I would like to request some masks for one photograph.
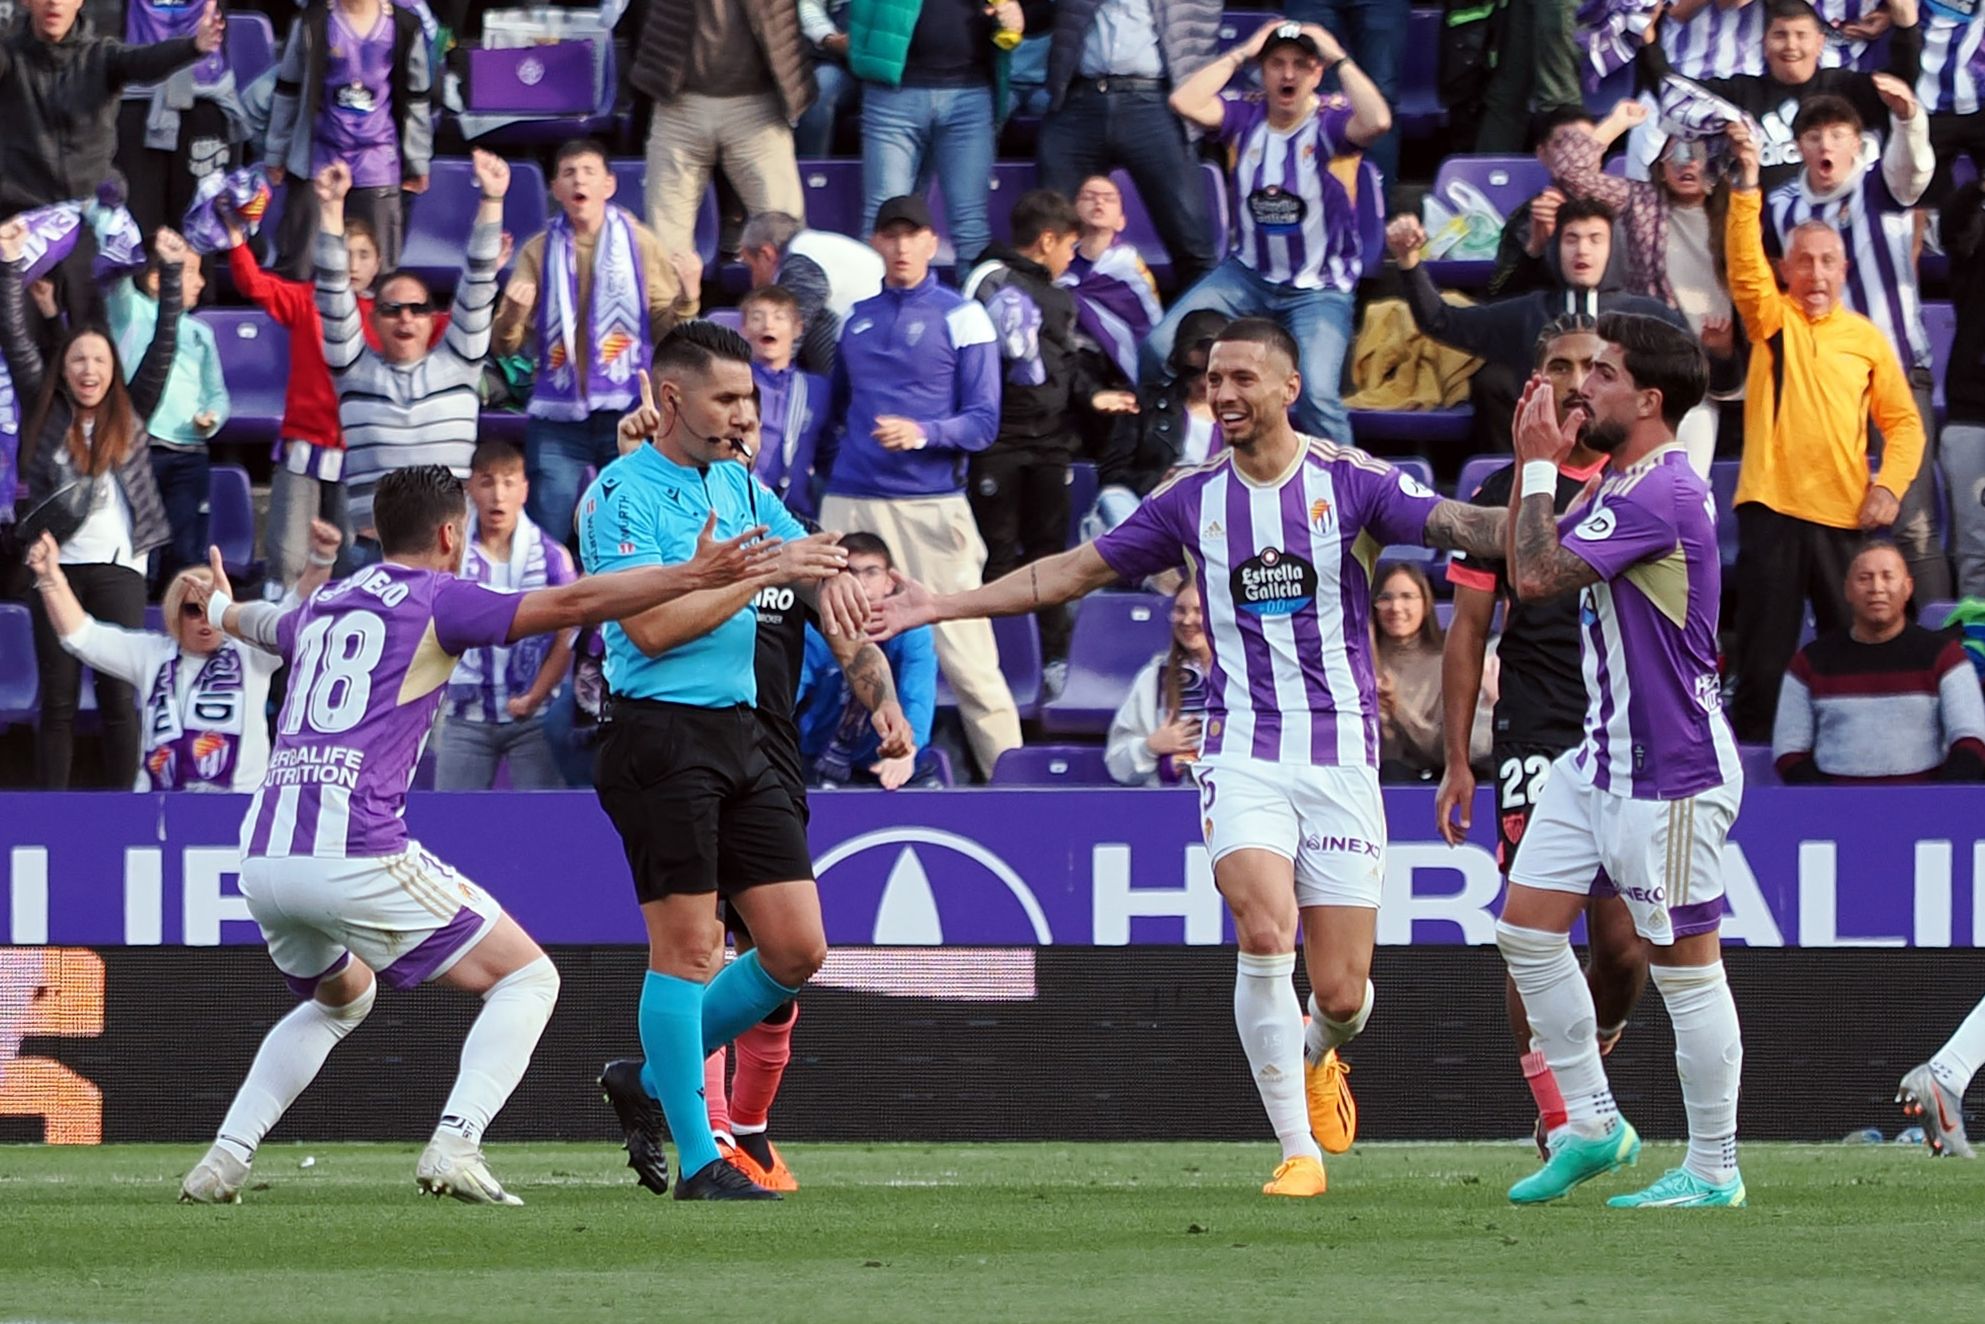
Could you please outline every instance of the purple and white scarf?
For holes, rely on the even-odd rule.
[[[1092,262],[1078,254],[1057,283],[1071,289],[1076,299],[1078,332],[1112,360],[1130,383],[1138,380],[1137,349],[1163,314],[1148,268],[1134,246],[1117,242]]]
[[[143,763],[152,790],[231,790],[246,723],[246,667],[241,644],[227,640],[204,660],[182,704],[177,697],[179,669],[186,655],[176,650],[156,671],[143,712],[146,746]]]
[[[247,234],[256,234],[273,194],[264,169],[257,166],[207,174],[200,182],[195,197],[184,218],[182,232],[189,245],[196,253],[207,255],[224,251],[229,247],[227,228],[230,219]]]
[[[474,648],[461,655],[448,685],[448,698],[453,715],[472,721],[502,724],[514,721],[507,708],[508,699],[526,694],[534,683],[556,636],[551,633],[527,637],[509,645]],[[527,592],[548,587],[551,556],[548,537],[521,511],[511,538],[510,556],[499,586],[513,592]],[[478,541],[476,516],[470,511],[461,578],[488,585],[498,580],[493,563]]]
[[[102,284],[143,267],[146,261],[142,237],[135,220],[123,203],[123,192],[115,183],[104,183],[93,200],[61,202],[23,212],[19,218],[29,229],[22,254],[24,284],[30,284],[46,276],[71,255],[84,225],[90,225],[97,236],[98,250],[93,262],[93,278]]]
[[[582,380],[577,362],[579,341],[578,248],[569,219],[560,213],[547,224],[539,305],[539,364],[528,415],[554,421],[582,421],[594,412],[626,412],[639,396],[635,373],[651,359],[643,271],[633,217],[619,207],[609,206],[595,245],[591,289],[591,314],[587,338],[588,359]]]
[[[4,361],[0,358],[0,521],[12,521],[18,488],[17,461],[20,423],[18,399]]]
[[[1642,45],[1649,25],[1661,4],[1661,0],[1583,0],[1575,14],[1582,48],[1583,86],[1588,93],[1596,92],[1606,79],[1631,64]]]

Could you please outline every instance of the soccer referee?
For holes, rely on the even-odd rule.
[[[709,632],[669,647],[673,612],[652,612],[606,625],[604,731],[595,768],[598,796],[622,839],[649,937],[650,958],[637,1019],[647,1067],[642,1082],[665,1116],[686,1174],[674,1191],[678,1199],[778,1199],[719,1158],[702,1092],[704,1057],[796,994],[825,957],[825,940],[804,825],[759,745],[755,705],[755,611],[748,601]],[[832,535],[811,536],[775,501],[761,500],[746,465],[735,463],[750,417],[753,384],[749,344],[730,330],[700,320],[679,326],[659,343],[635,423],[653,439],[606,467],[584,498],[579,523],[582,559],[589,574],[687,560],[710,520],[721,538],[761,525],[785,542],[778,563],[759,583],[823,580],[823,614],[847,625],[840,606],[860,585],[836,580],[846,562]],[[716,904],[720,881],[759,942],[711,979],[721,934]]]

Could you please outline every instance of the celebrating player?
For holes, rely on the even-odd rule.
[[[1442,683],[1448,758],[1436,803],[1437,828],[1449,845],[1460,845],[1469,830],[1477,783],[1468,762],[1468,735],[1482,682],[1485,651],[1497,599],[1507,600],[1507,615],[1499,646],[1500,688],[1493,718],[1499,866],[1507,878],[1554,761],[1579,743],[1586,700],[1580,660],[1580,598],[1575,592],[1532,603],[1514,597],[1503,558],[1475,558],[1457,552],[1446,573],[1454,592],[1455,615],[1444,646]],[[1629,912],[1609,882],[1601,878],[1586,909],[1591,956],[1585,975],[1594,999],[1602,1055],[1612,1051],[1646,983],[1648,960]],[[1605,347],[1589,314],[1566,314],[1547,326],[1537,342],[1537,369],[1554,388],[1560,424],[1573,409],[1587,408],[1583,391]],[[1527,1017],[1514,983],[1506,981],[1506,1005],[1524,1076],[1538,1105],[1537,1143],[1547,1159],[1546,1136],[1566,1122],[1563,1097],[1543,1055],[1532,1043]],[[1563,511],[1605,465],[1605,458],[1579,441],[1560,466],[1554,504]],[[1514,465],[1493,471],[1472,499],[1478,504],[1505,509],[1516,478]]]
[[[320,1070],[331,1051],[371,1011],[377,982],[402,989],[432,980],[480,996],[485,1004],[464,1044],[458,1078],[416,1171],[421,1189],[472,1203],[521,1205],[489,1172],[480,1137],[520,1079],[556,1001],[560,981],[550,960],[493,898],[421,848],[402,823],[407,788],[457,658],[465,652],[645,610],[695,590],[747,580],[766,583],[783,550],[758,526],[716,543],[707,520],[688,564],[645,569],[522,594],[502,593],[456,578],[467,530],[463,484],[442,466],[418,466],[390,473],[378,488],[373,519],[387,560],[316,593],[300,607],[231,603],[214,553],[217,584],[206,605],[210,620],[244,640],[280,651],[292,669],[268,773],[243,818],[241,891],[269,946],[270,957],[304,1002],[270,1030],[210,1149],[182,1185],[182,1201],[235,1203],[261,1139]]]
[[[1687,1161],[1643,1191],[1610,1199],[1614,1208],[1742,1206],[1747,1198],[1736,1160],[1736,1112],[1742,1052],[1737,1014],[1721,961],[1718,926],[1724,903],[1720,856],[1741,801],[1742,779],[1734,737],[1721,709],[1716,642],[1721,570],[1712,496],[1675,437],[1676,426],[1706,393],[1707,363],[1694,340],[1654,319],[1611,314],[1598,322],[1605,346],[1563,417],[1551,381],[1533,378],[1520,404],[1513,437],[1521,468],[1509,574],[1527,602],[1581,591],[1582,656],[1588,699],[1584,737],[1576,751],[1559,757],[1529,824],[1497,929],[1498,944],[1528,1014],[1531,1032],[1560,1084],[1569,1120],[1550,1135],[1548,1162],[1508,1192],[1515,1203],[1547,1202],[1638,1157],[1639,1137],[1616,1108],[1601,1061],[1592,995],[1569,944],[1569,929],[1587,906],[1597,871],[1606,871],[1653,950],[1653,975],[1675,1031],[1677,1067],[1690,1128]],[[1608,456],[1606,477],[1561,520],[1554,511],[1561,469],[1581,437],[1586,448]]]
[[[1186,564],[1197,579],[1212,649],[1202,755],[1197,766],[1204,828],[1219,887],[1232,913],[1240,947],[1235,998],[1236,1025],[1283,1156],[1263,1194],[1314,1197],[1327,1188],[1319,1147],[1343,1153],[1355,1136],[1356,1114],[1336,1051],[1362,1030],[1374,1004],[1369,972],[1384,871],[1386,829],[1376,774],[1378,727],[1368,619],[1372,560],[1380,546],[1409,542],[1495,555],[1507,526],[1504,513],[1438,498],[1414,479],[1358,450],[1295,432],[1286,415],[1302,392],[1297,346],[1280,325],[1252,317],[1231,323],[1210,348],[1206,383],[1227,446],[1215,460],[1176,475],[1106,536],[970,591],[939,596],[898,575],[900,591],[881,604],[870,632],[892,633],[934,621],[1024,613]],[[1308,1034],[1291,980],[1300,919],[1312,992]]]

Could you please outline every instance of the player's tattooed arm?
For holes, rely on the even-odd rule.
[[[1441,500],[1428,516],[1423,537],[1428,547],[1464,551],[1470,554],[1494,559],[1503,556],[1508,517],[1505,511],[1452,500]]]
[[[1559,539],[1553,495],[1537,494],[1523,499],[1518,509],[1510,576],[1520,598],[1528,600],[1546,599],[1596,583],[1601,577],[1591,564],[1563,547]]]
[[[889,662],[877,645],[864,638],[831,636],[828,643],[841,665],[851,693],[872,714],[872,724],[880,739],[879,756],[884,759],[912,757],[916,752],[915,735],[898,699]]]

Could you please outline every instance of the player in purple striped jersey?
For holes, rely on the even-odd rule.
[[[1386,829],[1376,773],[1379,737],[1369,621],[1370,573],[1382,547],[1403,542],[1498,555],[1507,513],[1439,498],[1412,477],[1360,451],[1296,432],[1287,415],[1302,390],[1295,346],[1283,328],[1261,318],[1232,322],[1212,344],[1207,371],[1209,398],[1226,440],[1222,454],[1161,484],[1128,519],[1097,541],[1041,561],[976,590],[939,596],[898,575],[901,591],[883,601],[871,627],[882,635],[941,620],[1019,614],[1184,565],[1199,587],[1212,656],[1197,778],[1215,878],[1233,916],[1240,949],[1235,1005],[1237,1029],[1283,1154],[1265,1195],[1315,1196],[1326,1190],[1320,1148],[1342,1153],[1355,1135],[1355,1114],[1336,1051],[1362,1030],[1374,1004],[1369,970],[1384,876]],[[1292,982],[1299,919],[1312,992],[1308,1033]]]
[[[771,579],[777,540],[754,543],[763,526],[719,543],[706,531],[691,562],[587,578],[561,587],[509,594],[457,578],[468,515],[462,485],[445,467],[419,466],[390,473],[378,488],[373,517],[386,560],[317,592],[300,607],[231,603],[223,581],[206,604],[210,620],[246,641],[279,650],[292,669],[268,771],[243,820],[241,890],[281,973],[304,1002],[271,1029],[212,1146],[182,1185],[183,1202],[235,1203],[259,1142],[372,1007],[377,982],[402,989],[432,980],[482,997],[484,1005],[464,1044],[458,1078],[415,1175],[422,1190],[472,1203],[522,1204],[490,1175],[479,1148],[483,1131],[519,1081],[555,1003],[559,982],[550,960],[489,895],[422,849],[402,823],[408,786],[458,658],[466,651],[635,614],[700,589]]]
[[[1510,1188],[1513,1203],[1543,1203],[1637,1158],[1640,1141],[1613,1101],[1596,1039],[1594,1001],[1568,939],[1603,868],[1651,948],[1652,975],[1670,1015],[1690,1138],[1686,1162],[1641,1192],[1613,1197],[1612,1207],[1742,1206],[1747,1195],[1736,1165],[1736,1108],[1742,1053],[1738,1019],[1720,958],[1721,852],[1741,802],[1742,778],[1734,737],[1722,711],[1716,637],[1721,585],[1713,497],[1675,437],[1676,426],[1707,392],[1707,363],[1693,338],[1655,319],[1612,314],[1598,321],[1604,347],[1573,406],[1561,418],[1552,384],[1534,377],[1520,404],[1513,437],[1523,472],[1516,492],[1510,576],[1526,602],[1581,592],[1582,661],[1588,699],[1582,742],[1559,759],[1532,815],[1497,928],[1497,941],[1528,1013],[1532,1034],[1557,1078],[1570,1120],[1551,1134],[1545,1167]],[[1609,458],[1604,478],[1560,518],[1554,510],[1559,465],[1579,441]]]

